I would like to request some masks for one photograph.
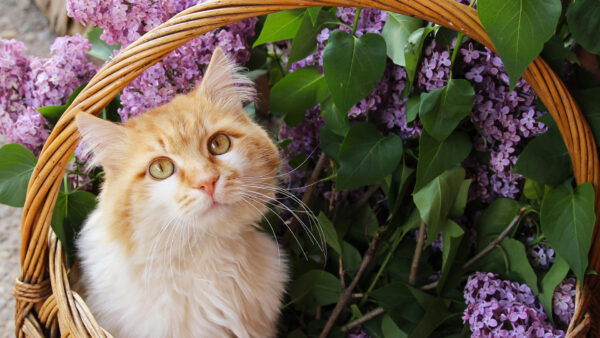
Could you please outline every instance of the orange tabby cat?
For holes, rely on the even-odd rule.
[[[217,47],[200,86],[189,94],[176,97],[172,102],[149,111],[122,124],[116,124],[85,114],[78,116],[77,123],[83,139],[93,152],[96,163],[105,169],[105,180],[97,208],[85,223],[77,242],[87,303],[102,326],[117,337],[272,337],[276,335],[276,326],[287,276],[286,265],[273,238],[257,230],[256,226],[273,195],[274,177],[279,165],[279,152],[263,129],[251,121],[244,113],[241,102],[253,100],[254,92],[250,80],[242,76],[221,49]]]

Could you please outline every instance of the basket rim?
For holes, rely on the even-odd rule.
[[[299,2],[291,0],[216,0],[188,8],[147,33],[127,47],[99,70],[61,117],[45,143],[29,182],[21,225],[21,272],[18,281],[27,285],[38,285],[49,279],[49,257],[60,252],[60,245],[56,246],[50,236],[50,220],[66,165],[78,142],[79,136],[73,119],[80,113],[97,114],[127,85],[140,74],[172,51],[192,39],[213,29],[248,18],[289,9],[319,6],[359,7],[390,11],[427,20],[464,34],[497,52],[480,22],[474,9],[451,0],[311,0]],[[600,237],[598,226],[600,215],[600,166],[595,141],[590,127],[577,104],[562,82],[539,55],[529,66],[523,75],[556,121],[571,158],[577,183],[591,182],[594,187],[596,196],[595,202],[596,220],[592,244],[598,244],[590,250],[590,267],[596,270],[600,269]],[[44,336],[33,308],[41,305],[40,301],[17,299],[15,315],[16,334],[20,336],[34,332]],[[567,332],[573,332],[576,324],[583,320],[588,310],[594,306],[600,308],[599,301],[592,299],[595,290],[600,290],[600,283],[596,277],[588,276],[580,301],[576,302],[576,312]],[[50,318],[58,318],[61,328],[68,327],[71,334],[75,334],[72,319],[68,319],[61,306],[68,303],[82,306],[66,283],[67,292],[57,290],[65,286],[51,278],[53,292],[72,297],[69,302],[57,301],[59,314]],[[59,264],[60,272],[51,275],[67,278],[66,270],[60,258],[51,257],[50,260]],[[584,320],[587,324],[589,330],[590,320]],[[83,328],[80,334],[88,334]]]

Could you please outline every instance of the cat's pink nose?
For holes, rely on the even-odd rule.
[[[214,194],[216,182],[218,181],[219,177],[220,176],[216,176],[208,179],[204,181],[198,182],[196,186],[194,187],[197,189],[203,190],[207,193],[212,197]]]

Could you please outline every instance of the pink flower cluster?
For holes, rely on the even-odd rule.
[[[96,66],[87,60],[87,51],[92,45],[83,37],[77,35],[57,38],[50,48],[52,55],[48,58],[41,58],[24,55],[26,48],[22,42],[14,40],[0,40],[0,133],[8,137],[9,141],[22,144],[31,150],[37,152],[49,134],[45,119],[36,109],[49,105],[60,105],[65,104],[70,94],[83,83],[87,82],[96,71]]]

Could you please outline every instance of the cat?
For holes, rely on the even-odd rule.
[[[253,100],[255,93],[250,80],[243,75],[219,46],[214,52],[201,83],[187,95],[176,96],[171,102],[148,111],[119,125],[87,114],[81,114],[75,119],[83,141],[93,152],[93,162],[104,167],[105,175],[97,207],[89,216],[76,240],[86,302],[103,328],[117,337],[274,337],[288,275],[286,260],[272,236],[258,230],[257,225],[274,194],[280,160],[278,150],[263,129],[248,118],[241,103]]]

